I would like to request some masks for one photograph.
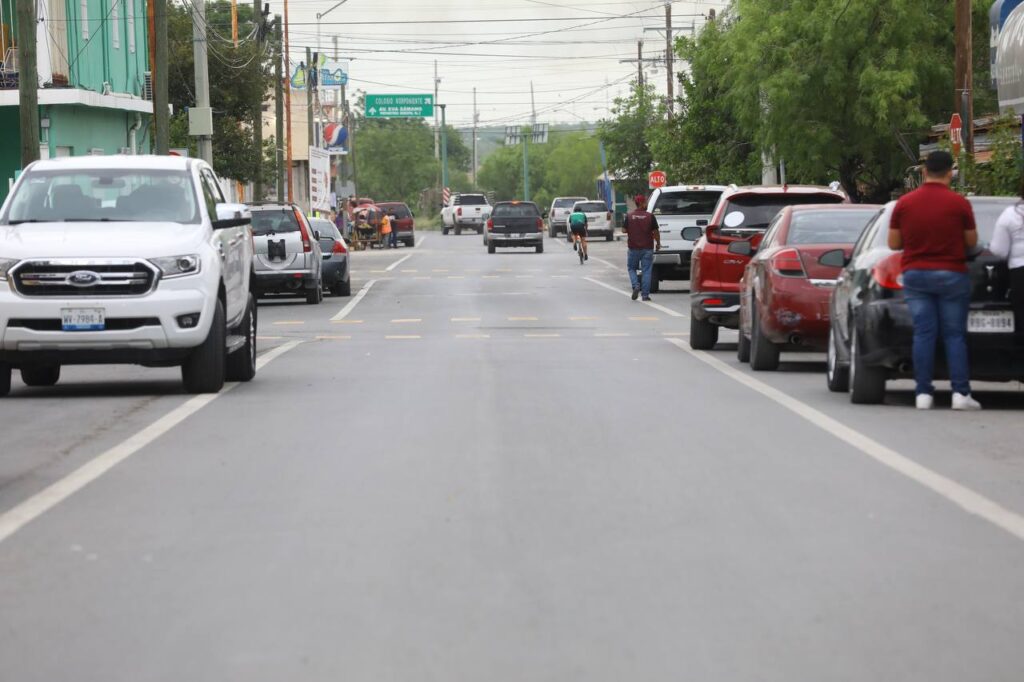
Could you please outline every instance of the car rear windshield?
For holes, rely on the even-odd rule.
[[[540,214],[538,208],[533,204],[527,204],[500,204],[495,207],[493,215],[494,218],[518,218],[539,217]]]
[[[70,169],[49,171],[29,171],[13,196],[4,223],[13,224],[21,222],[83,222],[94,221],[167,222],[194,224],[201,220],[196,192],[189,172],[142,169]]]
[[[579,204],[575,207],[585,213],[605,212],[608,210],[606,206],[603,202],[588,202]]]
[[[724,231],[731,229],[765,229],[783,207],[797,205],[832,203],[842,203],[843,197],[833,194],[793,194],[753,194],[736,196],[729,200],[723,215],[722,227]]]
[[[456,198],[455,203],[457,205],[486,205],[487,203],[486,197],[482,195],[462,195]]]
[[[310,224],[313,229],[314,230],[319,232],[322,238],[334,238],[337,236],[336,227],[328,220],[320,218],[310,218]]]
[[[879,211],[875,208],[862,210],[856,209],[843,210],[805,211],[794,213],[788,231],[786,243],[791,245],[810,244],[852,244],[856,242],[869,220]]]
[[[1007,207],[1017,205],[1021,200],[1011,197],[967,197],[972,207],[978,232],[979,243],[988,244],[993,237],[995,225],[1000,215]],[[883,221],[872,236],[872,249],[887,245],[888,234],[892,211],[888,209],[879,220]]]
[[[292,232],[296,232],[300,230],[295,214],[292,209],[280,208],[278,209],[261,209],[252,211],[252,222],[253,234],[257,236]]]
[[[654,213],[665,215],[708,215],[712,214],[721,195],[721,191],[702,191],[690,190],[688,191],[668,191],[660,194],[655,204]]]
[[[582,198],[574,197],[576,198],[559,198],[554,200],[553,204],[553,208],[571,208],[577,202],[582,200]]]
[[[411,217],[411,211],[406,205],[402,204],[398,205],[385,204],[382,206],[387,212],[391,212],[396,219],[403,219]]]

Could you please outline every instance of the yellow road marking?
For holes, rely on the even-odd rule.
[[[573,321],[582,321],[597,320],[600,318],[593,316],[571,316],[569,319]]]
[[[453,317],[449,319],[452,322],[477,322],[481,321],[481,317]]]
[[[343,320],[332,320],[331,323],[334,324],[362,324],[364,320],[341,319]]]
[[[690,336],[688,332],[662,332],[661,335],[667,337],[686,337]]]
[[[514,270],[513,269],[505,268],[500,268],[495,270],[498,272],[514,272]]]
[[[287,320],[285,321],[276,321],[272,324],[278,326],[295,325],[304,325],[306,321],[296,320]]]
[[[528,338],[557,338],[561,336],[559,333],[527,333],[523,335]]]
[[[318,340],[348,340],[353,337],[346,335],[319,335],[315,337]]]
[[[632,321],[657,321],[661,318],[654,316],[633,316],[628,318]]]
[[[568,275],[563,275],[555,274],[550,276],[552,277],[550,278],[567,278],[570,276]]]
[[[279,340],[283,338],[284,337],[278,336],[267,336],[257,335],[257,340],[265,341],[274,340]]]
[[[400,271],[403,273],[417,273],[419,269],[404,269]]]
[[[529,278],[533,278],[533,275],[516,275],[515,278],[519,278],[524,279]]]
[[[422,318],[401,318],[399,319],[394,319],[390,322],[394,324],[407,323],[417,323],[422,322]]]
[[[485,275],[481,278],[486,279],[495,279],[501,277],[498,275]]]
[[[402,340],[421,339],[422,337],[418,335],[386,335],[384,339],[391,340]]]
[[[527,316],[511,316],[506,319],[509,321],[537,321],[538,319],[537,317]]]
[[[383,269],[374,269],[369,271],[372,273],[379,274],[388,272],[387,270]]]
[[[465,279],[465,277],[460,275],[450,275],[446,277],[449,279]]]

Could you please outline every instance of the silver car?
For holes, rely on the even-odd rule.
[[[322,249],[322,275],[323,287],[336,296],[351,296],[351,284],[349,268],[349,251],[348,246],[337,227],[329,219],[315,218],[308,218]]]
[[[253,205],[251,209],[254,245],[254,261],[255,289],[257,296],[282,293],[304,296],[308,304],[318,304],[323,300],[322,259],[322,249],[314,234],[314,230],[299,208],[291,204],[265,203]]]

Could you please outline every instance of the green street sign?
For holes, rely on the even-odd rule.
[[[433,117],[434,113],[434,102],[433,95],[425,94],[375,95],[368,93],[365,97],[365,113],[367,118]]]

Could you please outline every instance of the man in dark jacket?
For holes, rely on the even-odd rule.
[[[650,293],[654,251],[661,249],[659,227],[655,216],[646,210],[646,200],[641,194],[633,198],[637,207],[626,215],[624,229],[627,235],[627,268],[632,288],[632,299],[636,300],[642,293],[642,300],[650,301]],[[642,281],[636,276],[639,268],[642,272]]]

